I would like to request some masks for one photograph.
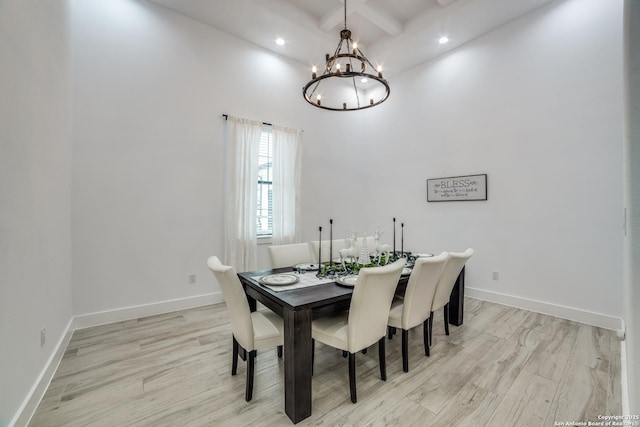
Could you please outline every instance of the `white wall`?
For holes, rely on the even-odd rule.
[[[69,125],[67,1],[47,1],[2,0],[0,4],[0,343],[0,425],[6,425],[12,420],[62,338],[71,318],[70,180],[71,152]],[[40,348],[40,328],[46,328],[46,344]]]
[[[345,199],[360,205],[366,200],[366,177],[361,168],[365,161],[360,150],[368,145],[358,137],[361,121],[357,114],[341,116],[312,108],[303,101],[301,88],[311,75],[309,69],[192,20],[143,1],[113,0],[74,3],[72,18],[74,113],[74,163],[72,208],[74,311],[78,315],[217,292],[217,286],[204,263],[209,255],[222,253],[223,149],[223,113],[304,129],[303,179],[304,240],[317,239],[317,226],[322,225],[328,238],[328,218],[336,217],[335,233],[342,236],[365,215]],[[188,285],[189,273],[197,273],[198,284]],[[261,266],[268,267],[268,257],[261,255]]]
[[[202,261],[210,254],[221,252],[222,119],[221,112],[304,128],[303,239],[316,239],[319,224],[328,238],[328,218],[336,220],[334,236],[341,237],[352,227],[369,234],[382,225],[390,242],[393,216],[406,223],[405,249],[426,251],[478,249],[470,268],[469,285],[490,297],[492,292],[569,307],[614,319],[622,317],[621,208],[622,203],[621,96],[621,6],[619,2],[585,1],[558,1],[429,63],[392,79],[392,98],[378,108],[343,115],[310,108],[302,100],[299,89],[308,77],[306,68],[173,13],[143,2],[119,0],[77,3],[73,10],[74,82],[75,101],[73,202],[74,310],[80,314],[207,293],[216,289]],[[471,173],[489,173],[489,202],[428,204],[424,200],[426,178]],[[187,274],[198,273],[198,285],[187,286]],[[491,281],[491,271],[500,271],[500,281]]]
[[[640,314],[637,309],[640,305],[640,52],[640,25],[640,2],[632,0],[626,0],[625,5],[625,134],[625,206],[627,206],[627,234],[625,240],[625,285],[624,302],[627,338],[626,343],[628,366],[629,414],[640,414],[640,368],[637,361],[640,357]]]
[[[222,253],[223,151],[223,113],[304,129],[305,169],[316,163],[315,153],[322,152],[325,139],[334,135],[318,123],[315,109],[305,105],[300,91],[309,73],[306,67],[267,53],[262,49],[145,1],[110,0],[75,3],[72,11],[74,94],[74,162],[72,207],[74,313],[84,314],[217,292],[217,286],[205,263],[208,256]],[[319,181],[303,177],[308,187],[340,188],[338,180],[334,186],[326,176]],[[331,165],[336,180],[342,177],[341,168],[352,167],[347,158]],[[188,285],[189,273],[197,273],[197,285]],[[315,195],[305,193],[302,198],[313,206]]]
[[[391,99],[374,111],[367,139],[374,148],[370,153],[371,169],[386,172],[369,177],[369,202],[378,200],[377,211],[369,205],[369,218],[381,222],[394,215],[406,223],[405,248],[422,251],[477,249],[468,269],[467,284],[478,296],[502,300],[498,293],[517,297],[522,304],[535,305],[534,300],[600,314],[616,328],[622,315],[622,78],[621,3],[596,0],[557,1],[467,44],[438,59],[393,78]],[[426,178],[488,173],[488,202],[426,203]],[[500,272],[500,281],[492,281],[492,271]]]

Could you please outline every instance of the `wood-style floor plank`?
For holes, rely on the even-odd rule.
[[[349,395],[347,359],[338,350],[317,344],[313,380],[313,415],[298,425],[331,426],[550,426],[556,421],[596,421],[599,415],[621,415],[620,346],[614,332],[532,312],[467,298],[465,302],[465,324],[460,327],[451,326],[449,337],[444,334],[442,311],[434,313],[432,357],[424,357],[421,326],[409,331],[409,373],[402,372],[400,334],[387,342],[387,381],[380,381],[376,347],[356,356],[358,403],[352,405]],[[231,376],[231,332],[225,304],[218,304],[75,331],[53,380],[29,425],[33,427],[84,426],[269,426],[292,425],[284,412],[283,381],[285,360],[277,357],[275,349],[260,352],[256,361],[253,400],[247,404],[244,399],[246,364],[239,360],[237,376]]]
[[[521,369],[520,373],[512,385],[500,401],[498,406],[492,415],[488,425],[497,426],[515,425],[520,426],[540,426],[544,425],[546,416],[549,412],[550,407],[555,395],[557,384],[550,380]]]

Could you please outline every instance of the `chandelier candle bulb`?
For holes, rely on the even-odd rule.
[[[373,105],[374,101],[372,97],[370,100],[370,105]]]
[[[316,66],[313,66],[312,69],[312,78],[314,78],[315,79],[317,75],[317,70]]]
[[[377,77],[382,78],[382,67],[380,66],[379,65],[377,69],[378,75],[379,76]]]
[[[353,45],[353,53],[357,55],[357,42],[354,42]]]

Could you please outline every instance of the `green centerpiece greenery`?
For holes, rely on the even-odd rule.
[[[407,265],[410,266],[415,262],[415,257],[409,252],[401,253],[397,252],[394,254],[390,253],[388,257],[384,255],[366,264],[357,263],[357,260],[349,259],[350,260],[324,262],[320,265],[317,276],[320,277],[329,277],[353,275],[357,275],[362,268],[366,268],[382,266],[396,261],[401,258],[405,258],[407,261]]]

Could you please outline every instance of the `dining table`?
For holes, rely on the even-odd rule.
[[[315,275],[315,272],[302,273],[292,267],[272,269],[237,273],[244,288],[251,310],[256,311],[257,301],[284,318],[284,394],[285,412],[294,424],[312,415],[312,355],[313,349],[311,327],[312,320],[338,313],[349,309],[353,288],[339,285],[336,281],[288,290],[274,290],[278,288],[266,286],[260,279],[261,277],[283,273]],[[464,287],[465,268],[463,268],[453,289],[449,304],[449,323],[458,326],[463,324]],[[403,295],[410,275],[401,275],[395,294]]]

